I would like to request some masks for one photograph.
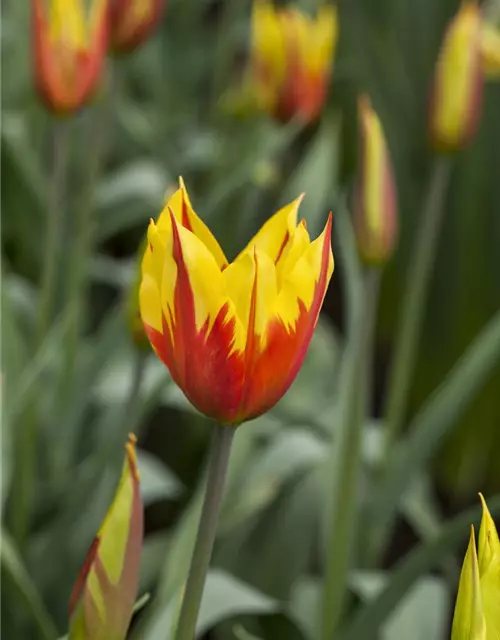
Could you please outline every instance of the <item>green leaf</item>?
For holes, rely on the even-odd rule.
[[[158,457],[142,449],[138,449],[137,456],[141,482],[140,483],[142,499],[145,505],[162,499],[178,497],[183,487],[177,478]]]
[[[39,637],[44,640],[53,640],[58,637],[58,633],[54,623],[48,613],[36,587],[26,569],[9,534],[3,529],[0,548],[1,560],[1,564],[7,579],[15,587],[29,614],[38,629]]]
[[[224,571],[213,570],[208,573],[202,602],[197,623],[196,636],[200,637],[221,622],[240,615],[259,615],[275,613],[280,609],[279,603],[270,597],[242,582]],[[169,607],[160,613],[148,633],[142,637],[146,640],[164,640],[173,638],[172,632],[179,602],[179,596],[177,596]]]
[[[387,586],[367,604],[360,609],[347,624],[340,636],[340,640],[352,640],[376,638],[380,629],[411,587],[417,582],[419,578],[434,568],[445,554],[452,553],[467,537],[471,523],[476,523],[480,521],[481,512],[479,508],[473,508],[444,524],[441,530],[430,541],[417,547],[401,560],[395,568],[389,575]],[[500,495],[488,502],[490,511],[494,517],[500,514]]]
[[[385,481],[372,498],[373,517],[381,531],[388,526],[400,502],[400,496],[419,472],[437,451],[442,442],[451,434],[459,419],[480,390],[496,365],[500,362],[500,313],[497,313],[471,344],[441,385],[425,404],[410,425],[409,434],[394,457]]]

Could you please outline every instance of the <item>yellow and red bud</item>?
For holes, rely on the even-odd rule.
[[[40,96],[48,109],[59,115],[71,114],[86,104],[91,98],[98,86],[102,74],[108,43],[108,19],[107,0],[92,0],[88,9],[84,0],[33,0],[33,49],[35,80]]]
[[[450,23],[446,32],[437,63],[431,97],[430,114],[430,138],[435,150],[442,152],[452,152],[464,148],[475,136],[479,122],[482,104],[484,78],[481,53],[483,24],[480,8],[475,0],[465,0],[458,13]]]
[[[330,4],[321,6],[315,19],[295,9],[284,9],[278,10],[267,0],[255,0],[252,18],[252,52],[250,82],[255,88],[260,107],[283,122],[299,116],[308,123],[317,119],[324,105],[333,66],[333,60],[338,34],[337,10]]]
[[[500,637],[500,543],[496,527],[484,499],[480,493],[483,509],[477,552],[473,525],[471,531],[469,543],[461,573],[454,615],[451,640],[487,640]]]
[[[165,4],[165,0],[110,0],[110,42],[112,50],[119,53],[131,51],[138,47],[149,38],[160,22]]]
[[[200,412],[223,423],[235,425],[258,416],[270,409],[290,387],[301,366],[314,331],[333,268],[330,216],[322,234],[314,241],[310,240],[304,221],[296,224],[301,196],[272,216],[233,262],[229,263],[215,238],[194,211],[182,179],[179,188],[171,197],[156,223],[151,220],[148,232],[149,245],[144,254],[140,292],[140,309],[146,332],[156,354],[168,368],[174,380]]]
[[[361,257],[367,264],[378,265],[386,263],[392,255],[397,242],[398,230],[397,197],[394,174],[390,154],[379,118],[373,109],[368,96],[361,96],[358,103],[359,133],[359,155],[354,197],[354,220],[358,249]]]
[[[130,434],[126,449],[126,457],[121,478],[112,504],[88,553],[70,599],[70,623],[69,640],[125,640],[132,615],[138,587],[140,559],[143,533],[143,508],[140,494],[139,477],[135,447],[135,437]]]

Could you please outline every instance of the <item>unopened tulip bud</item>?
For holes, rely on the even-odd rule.
[[[498,534],[493,520],[482,495],[483,514],[480,529],[477,553],[473,526],[471,529],[470,540],[461,573],[453,621],[452,634],[452,640],[487,640],[500,637],[500,544]]]
[[[488,79],[497,80],[500,78],[500,29],[491,23],[484,22],[482,31],[481,50],[483,65],[483,70],[485,75]]]
[[[287,121],[295,117],[300,117],[308,123],[317,119],[324,105],[333,65],[333,58],[337,40],[338,26],[336,9],[330,4],[321,6],[315,19],[310,17],[296,9],[275,9],[272,3],[267,0],[255,0],[252,18],[252,53],[250,83],[254,86],[260,106],[273,116],[283,121]]]
[[[88,553],[70,599],[70,623],[69,640],[125,640],[132,616],[138,585],[140,560],[143,532],[143,508],[140,494],[138,469],[135,448],[135,437],[131,435],[126,446],[126,457],[121,478],[114,500]]]
[[[108,43],[108,14],[106,0],[93,0],[88,5],[82,0],[33,0],[33,21],[34,65],[36,84],[41,97],[48,109],[60,115],[71,114],[86,104],[95,92],[102,74]]]
[[[430,135],[431,141],[436,150],[442,152],[449,152],[462,149],[473,139],[477,130],[482,106],[483,84],[483,76],[481,50],[482,30],[482,19],[479,7],[475,1],[465,0],[458,13],[448,26],[440,52],[435,73],[430,110]]]
[[[110,34],[111,48],[116,52],[129,52],[136,48],[149,38],[160,22],[165,4],[165,0],[110,0]]]
[[[358,170],[355,189],[354,218],[358,248],[361,257],[367,264],[380,265],[386,263],[391,257],[397,242],[398,229],[396,188],[391,159],[380,121],[367,96],[362,96],[359,100],[359,151]]]

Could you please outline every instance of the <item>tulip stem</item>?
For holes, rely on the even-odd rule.
[[[203,593],[206,576],[209,566],[215,539],[217,526],[222,500],[231,447],[236,427],[225,425],[216,425],[209,458],[206,488],[202,510],[195,544],[180,613],[176,634],[176,640],[192,640],[195,636],[196,624]]]
[[[68,123],[58,120],[54,120],[52,129],[53,149],[53,163],[48,206],[48,212],[45,241],[44,259],[42,270],[41,288],[39,301],[35,343],[37,348],[41,345],[46,335],[52,319],[56,284],[62,236],[65,207],[63,203],[66,171],[68,162],[69,140]]]
[[[388,388],[385,411],[386,421],[385,459],[386,461],[401,429],[405,416],[410,385],[412,380],[417,352],[416,352],[426,305],[427,291],[434,263],[440,230],[444,212],[444,201],[450,176],[451,164],[449,157],[440,156],[436,158],[430,177],[429,187],[422,214],[417,229],[417,236],[409,268],[401,311],[401,315],[389,377]]]
[[[344,609],[353,536],[357,515],[356,496],[361,458],[362,432],[369,404],[371,376],[373,335],[377,314],[381,271],[377,268],[370,268],[366,272],[362,281],[363,300],[359,299],[351,311],[348,345],[343,360],[342,377],[344,386],[342,390],[338,420],[338,426],[332,463],[335,475],[334,485],[335,490],[330,529],[323,597],[322,624],[321,640],[333,640],[336,636]]]

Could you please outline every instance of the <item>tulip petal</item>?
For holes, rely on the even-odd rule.
[[[274,313],[269,319],[261,350],[256,351],[250,374],[246,377],[246,386],[244,400],[241,412],[247,417],[255,417],[266,411],[275,404],[291,385],[297,374],[303,361],[319,316],[320,310],[333,269],[333,259],[331,251],[331,215],[323,232],[309,247],[297,262],[291,272],[283,277],[283,285],[277,297]]]
[[[481,44],[481,51],[484,71],[487,78],[499,80],[500,74],[500,29],[494,25],[486,22],[483,25]]]
[[[228,297],[225,282],[213,256],[201,240],[181,225],[171,212],[172,234],[168,237],[164,255],[164,266],[161,284],[161,295],[163,315],[163,324],[161,332],[146,323],[145,329],[154,348],[159,356],[168,367],[173,378],[193,404],[202,412],[213,417],[221,416],[228,421],[237,413],[241,395],[244,367],[245,332],[237,315],[234,304]]]
[[[280,86],[284,78],[286,69],[286,58],[285,43],[277,14],[272,4],[266,0],[256,0],[253,5],[252,16],[252,55],[253,71],[259,95],[263,108],[271,109],[276,101]]]
[[[126,446],[126,457],[121,478],[114,500],[88,553],[80,575],[77,580],[70,601],[70,640],[124,640],[130,623],[137,591],[143,531],[143,511],[139,487],[139,477],[135,449],[135,438],[129,435],[129,442]]]
[[[482,609],[486,625],[486,640],[498,640],[500,637],[500,556],[495,554],[492,558],[484,574],[481,574],[480,579],[482,602]]]
[[[479,494],[482,504],[483,511],[479,534],[478,545],[479,571],[482,576],[485,573],[496,555],[500,560],[500,542],[496,527],[489,511],[485,500],[482,494]],[[500,599],[498,602],[500,608]],[[499,578],[500,581],[500,573]]]
[[[259,231],[250,241],[242,253],[252,253],[254,248],[267,254],[272,261],[277,265],[284,254],[288,244],[295,232],[297,225],[298,210],[301,202],[305,194],[302,194],[292,202],[282,208],[266,221]]]
[[[460,577],[459,586],[453,621],[451,640],[486,640],[486,628],[482,605],[479,570],[473,525],[471,528],[470,538]]]
[[[178,223],[190,231],[202,241],[214,258],[220,270],[224,269],[227,266],[228,262],[219,244],[211,232],[201,219],[196,215],[191,204],[183,179],[179,178],[180,187],[169,199],[166,205],[158,218],[157,225],[160,234],[171,235],[171,219],[170,212],[172,212]]]

